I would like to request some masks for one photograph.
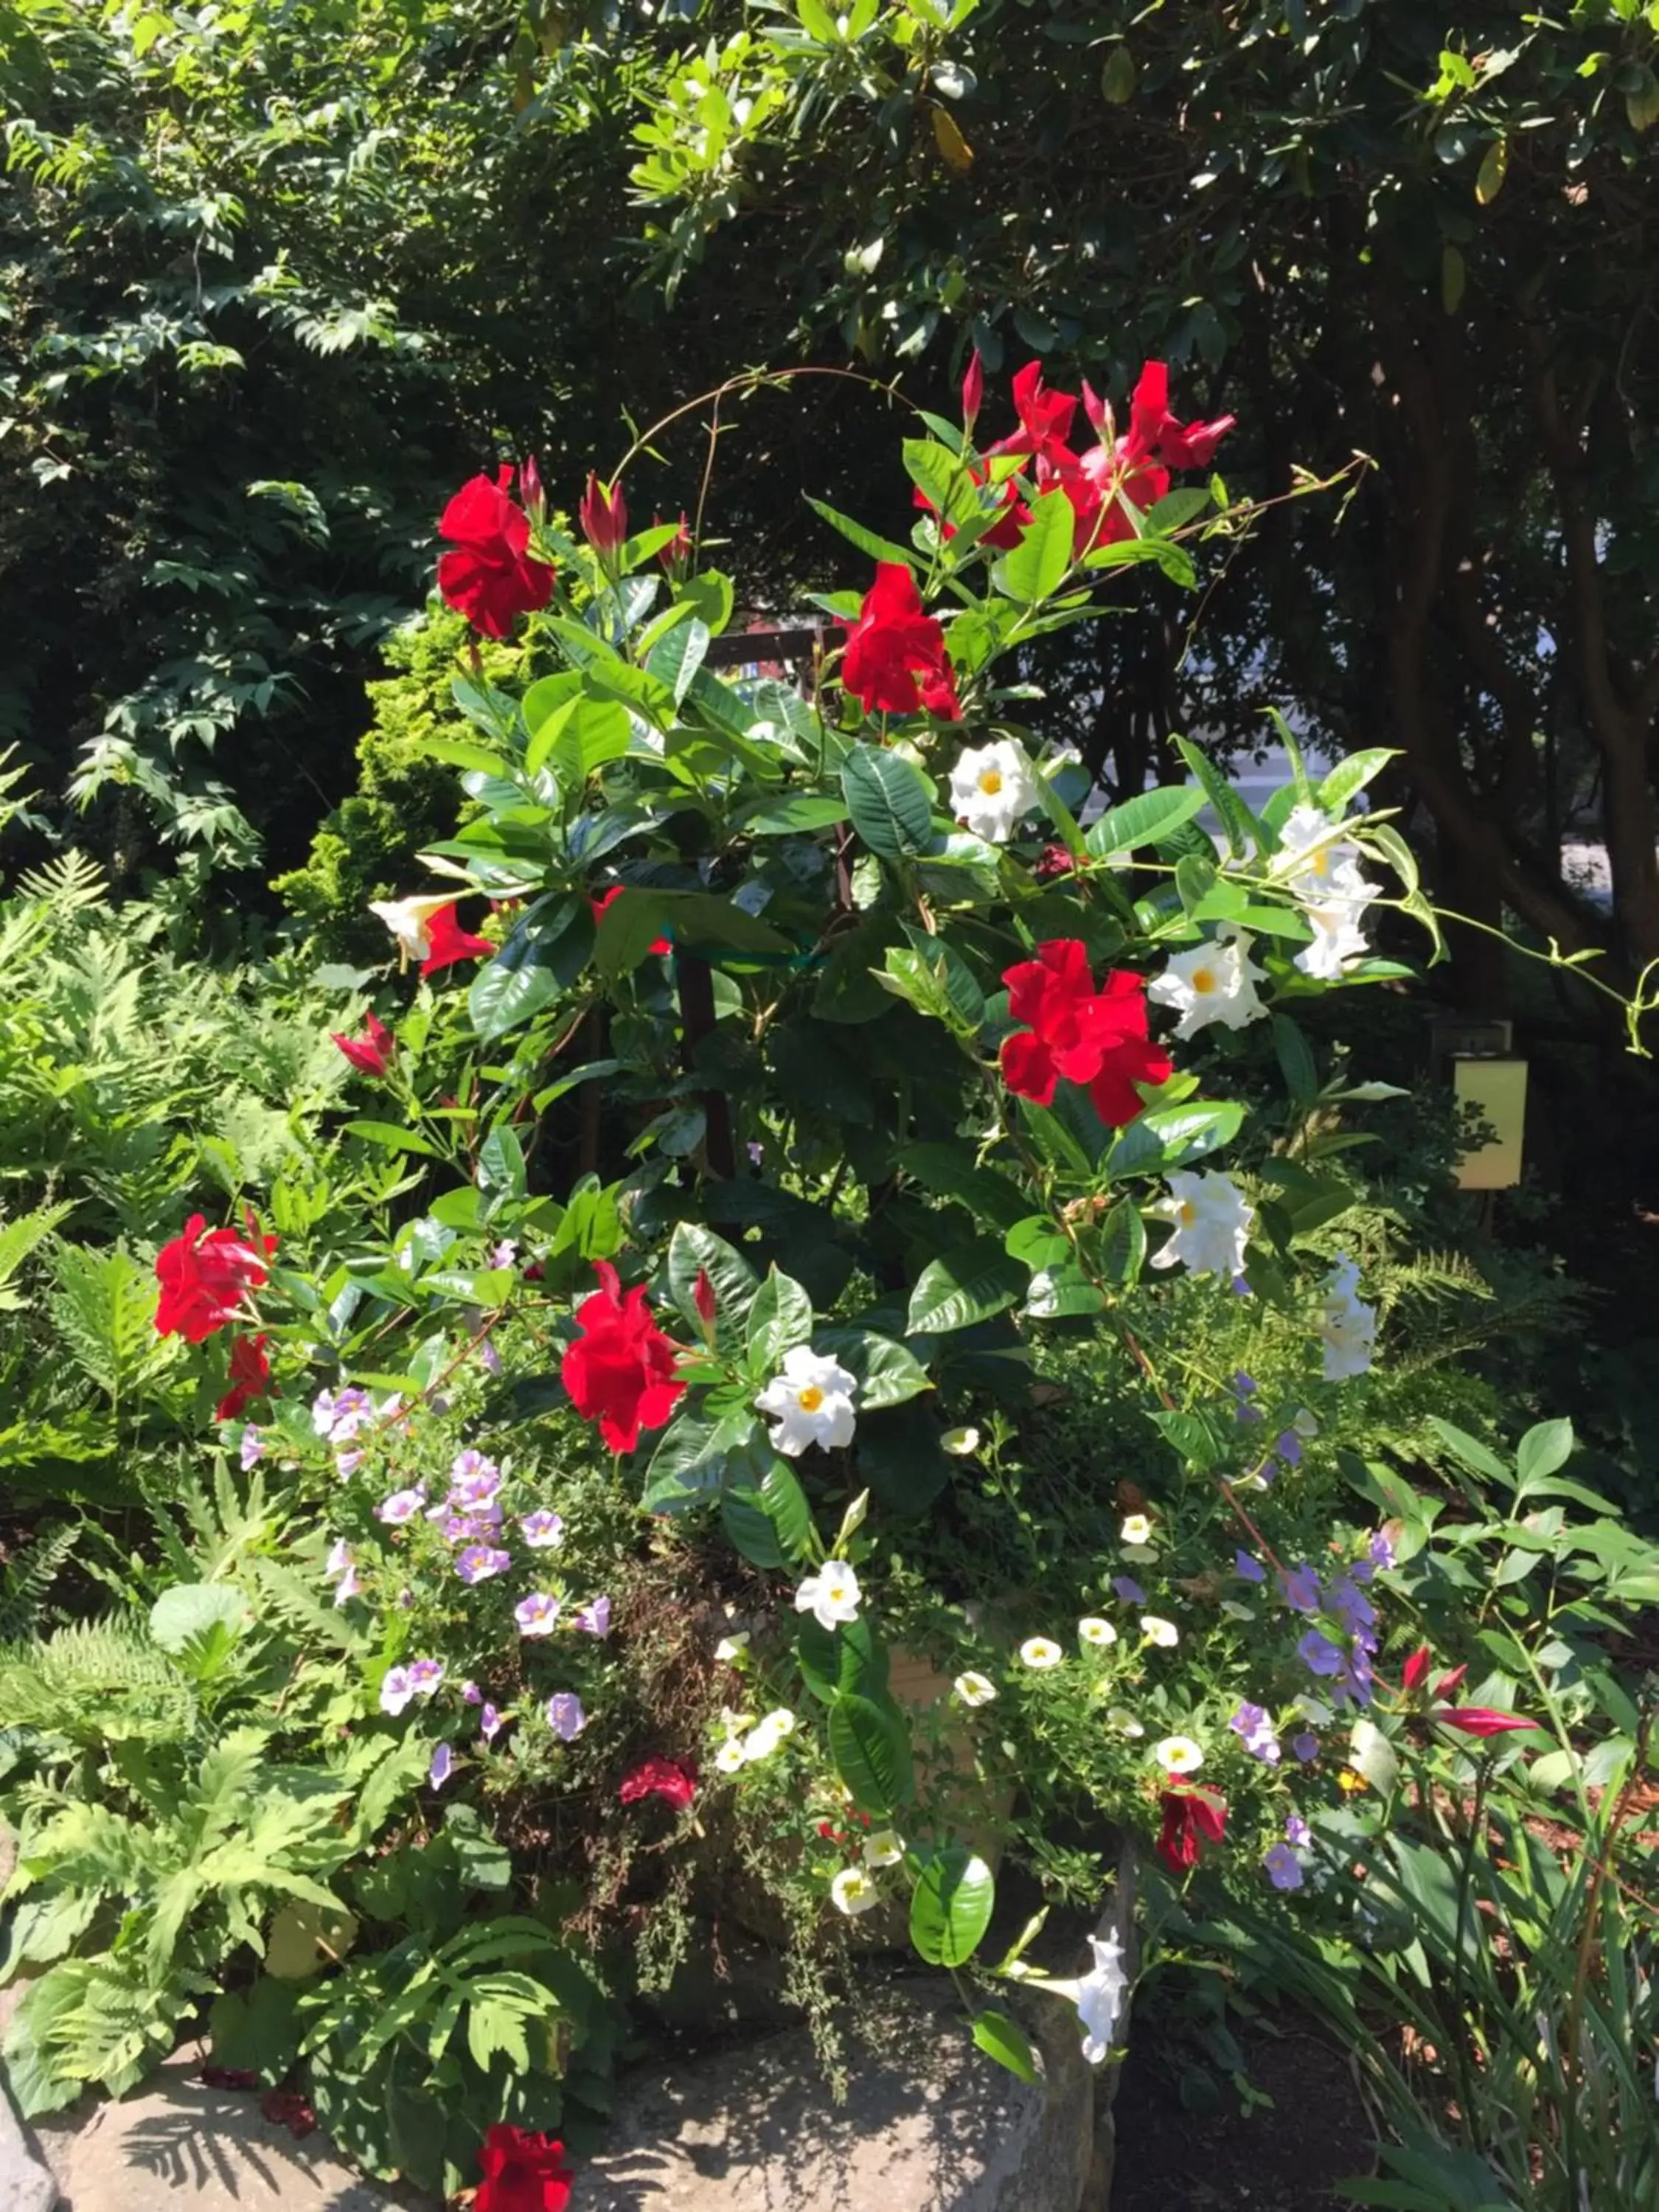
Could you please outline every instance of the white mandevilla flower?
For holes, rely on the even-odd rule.
[[[394,901],[370,901],[368,909],[384,923],[398,944],[400,968],[406,968],[410,961],[423,962],[431,950],[428,925],[432,916],[454,903],[460,892],[453,888],[447,891]]]
[[[1179,1632],[1176,1626],[1164,1617],[1148,1613],[1141,1617],[1139,1626],[1146,1640],[1160,1648],[1174,1648],[1179,1642]]]
[[[1174,1224],[1173,1232],[1151,1261],[1158,1269],[1182,1263],[1191,1275],[1213,1274],[1230,1281],[1242,1270],[1255,1212],[1232,1178],[1223,1172],[1172,1170],[1166,1178],[1170,1195],[1154,1203],[1150,1211]]]
[[[1153,1756],[1170,1774],[1184,1775],[1195,1771],[1202,1765],[1204,1755],[1200,1747],[1189,1736],[1173,1735],[1160,1741],[1154,1747]]]
[[[1366,1373],[1372,1364],[1376,1325],[1376,1309],[1358,1298],[1359,1272],[1357,1264],[1346,1257],[1340,1257],[1326,1281],[1321,1316],[1316,1328],[1324,1346],[1323,1375],[1327,1381],[1344,1381]]]
[[[1151,1003],[1176,1009],[1181,1016],[1174,1036],[1184,1041],[1212,1024],[1236,1030],[1267,1015],[1255,988],[1266,979],[1266,972],[1249,959],[1253,939],[1246,932],[1224,927],[1213,941],[1170,957],[1163,972],[1151,982],[1146,994]]]
[[[1021,749],[1008,739],[1000,739],[982,747],[963,749],[951,773],[951,811],[971,833],[995,844],[1008,842],[1019,821],[1038,802],[1039,788],[1030,762]]]
[[[902,1839],[891,1827],[872,1832],[865,1838],[862,1850],[865,1866],[872,1870],[878,1870],[899,1863],[904,1856],[905,1846]]]
[[[752,1762],[769,1757],[794,1729],[796,1724],[793,1714],[786,1709],[778,1709],[768,1714],[742,1739],[741,1748],[744,1759]]]
[[[1097,1648],[1103,1648],[1116,1644],[1119,1632],[1111,1622],[1103,1618],[1091,1616],[1080,1620],[1078,1625],[1078,1633],[1082,1643]]]
[[[1110,2051],[1112,2038],[1127,1984],[1117,1933],[1114,1929],[1103,1938],[1090,1938],[1094,1963],[1087,1975],[1071,1980],[1032,1979],[1034,1985],[1069,2001],[1076,2007],[1083,2033],[1082,2054],[1090,2065],[1102,2065]]]
[[[1019,1648],[1019,1657],[1027,1667],[1040,1671],[1048,1669],[1060,1664],[1064,1657],[1063,1650],[1058,1644],[1042,1636],[1034,1636],[1025,1640]]]
[[[804,1579],[797,1590],[794,1601],[797,1611],[811,1612],[821,1626],[832,1632],[841,1624],[856,1620],[862,1595],[854,1569],[844,1561],[827,1560],[818,1572]]]
[[[1271,861],[1272,872],[1285,880],[1297,895],[1313,903],[1323,903],[1334,894],[1340,898],[1376,895],[1359,874],[1360,848],[1318,805],[1303,802],[1292,809],[1280,829],[1279,847]]]
[[[814,1353],[807,1346],[797,1346],[786,1353],[782,1369],[755,1401],[757,1408],[775,1421],[769,1437],[773,1448],[790,1458],[800,1456],[809,1447],[842,1448],[852,1442],[855,1426],[854,1395],[858,1387],[856,1377],[832,1358]]]
[[[1345,903],[1305,908],[1305,917],[1314,930],[1313,939],[1296,955],[1293,965],[1315,980],[1333,981],[1340,979],[1350,960],[1364,955],[1370,948],[1358,922],[1359,907]]]
[[[1144,1547],[1152,1541],[1152,1526],[1149,1517],[1143,1514],[1136,1513],[1126,1516],[1120,1528],[1120,1540],[1124,1544]]]
[[[971,1708],[981,1706],[992,1701],[998,1696],[995,1686],[981,1673],[969,1669],[954,1679],[953,1687],[956,1694],[963,1705]]]
[[[866,1870],[861,1867],[848,1867],[837,1873],[830,1883],[830,1898],[838,1911],[850,1917],[869,1910],[879,1901],[880,1891]]]

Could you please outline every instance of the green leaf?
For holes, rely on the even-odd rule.
[[[995,1902],[995,1881],[988,1864],[962,1845],[950,1845],[936,1852],[921,1874],[913,1893],[909,1920],[910,1932],[915,1948],[928,1964],[957,1968],[972,1957],[990,1922]]]
[[[149,1625],[151,1638],[162,1650],[177,1655],[196,1637],[220,1624],[233,1632],[241,1626],[248,1612],[247,1601],[236,1589],[220,1583],[176,1584],[161,1594],[150,1610]]]
[[[836,1631],[825,1630],[811,1614],[801,1617],[797,1634],[797,1657],[803,1676],[814,1693],[830,1705],[842,1693],[863,1696],[885,1705],[890,1666],[887,1650],[864,1617],[842,1625]]]
[[[933,835],[932,799],[927,781],[916,768],[898,755],[860,744],[849,752],[842,768],[842,787],[856,832],[870,851],[890,861],[914,856],[925,850]]]
[[[595,940],[592,914],[586,900],[564,901],[517,924],[495,955],[477,971],[468,990],[468,1013],[480,1042],[488,1044],[526,1022],[563,994],[587,965]]]
[[[747,1407],[738,1407],[715,1418],[706,1413],[681,1413],[671,1425],[650,1460],[641,1504],[646,1511],[672,1513],[713,1494],[732,1479],[734,1469],[750,1474],[755,1449],[765,1442],[760,1423]]]
[[[596,954],[600,969],[610,979],[638,967],[655,939],[666,932],[678,950],[728,949],[738,953],[787,953],[793,950],[789,939],[728,900],[709,893],[628,888],[608,906],[597,930]]]
[[[806,495],[807,504],[853,544],[878,562],[894,563],[910,568],[913,556],[910,549],[888,540],[816,497]]]
[[[1026,1287],[1025,1272],[1006,1253],[999,1239],[981,1238],[928,1263],[912,1292],[906,1322],[907,1334],[944,1334],[961,1329],[1003,1311],[1020,1300]]]
[[[1312,1053],[1299,1026],[1289,1016],[1277,1012],[1271,1018],[1277,1057],[1291,1097],[1298,1106],[1309,1104],[1318,1093],[1318,1076]]]
[[[1184,1165],[1230,1143],[1242,1125],[1245,1109],[1240,1102],[1197,1102],[1149,1110],[1119,1133],[1110,1147],[1107,1163],[1109,1174],[1114,1176],[1164,1171]]]
[[[987,2009],[975,2016],[971,2024],[973,2039],[978,2048],[1025,2083],[1034,2086],[1039,2081],[1032,2045],[1025,2032],[1006,2014],[996,2009]]]
[[[716,1297],[716,1340],[732,1347],[746,1340],[748,1315],[758,1292],[759,1279],[743,1255],[714,1231],[699,1224],[682,1222],[675,1226],[670,1242],[667,1261],[667,1288],[670,1299],[693,1331],[700,1337],[702,1325],[696,1303],[696,1282],[700,1273],[707,1273]]]
[[[744,834],[757,837],[812,833],[837,824],[848,818],[846,803],[827,794],[796,792],[759,799],[739,813],[736,824]]]
[[[946,447],[930,441],[907,439],[902,443],[902,457],[908,473],[935,512],[957,525],[976,520],[980,511],[977,491],[962,459]]]
[[[669,686],[677,704],[682,702],[703,662],[712,637],[707,624],[694,616],[678,622],[654,643],[645,662],[652,675]]]
[[[1441,295],[1443,311],[1449,316],[1455,314],[1463,297],[1466,283],[1466,266],[1462,255],[1456,247],[1448,243],[1443,248],[1441,261]]]
[[[1144,1220],[1133,1200],[1121,1200],[1108,1217],[1098,1245],[1100,1273],[1108,1279],[1130,1288],[1139,1280],[1147,1251],[1147,1237]]]
[[[1400,757],[1395,749],[1370,748],[1346,757],[1325,775],[1317,790],[1317,804],[1334,820],[1340,820],[1354,796],[1370,783],[1389,761]]]
[[[1176,745],[1205,792],[1225,832],[1231,857],[1240,859],[1264,842],[1255,818],[1200,748],[1185,738],[1176,738]]]
[[[760,1498],[786,1562],[799,1563],[811,1554],[815,1532],[810,1504],[793,1468],[787,1461],[775,1456],[760,1487]]]
[[[982,1224],[1009,1231],[1028,1217],[1030,1204],[1013,1182],[996,1170],[976,1165],[970,1146],[939,1142],[908,1145],[898,1155],[898,1166],[934,1192],[960,1202]]]
[[[441,1147],[421,1133],[401,1126],[373,1120],[360,1120],[345,1124],[344,1133],[391,1150],[410,1152],[433,1158],[443,1158]]]
[[[1022,534],[1019,544],[997,561],[992,571],[992,583],[1004,596],[1029,605],[1048,598],[1058,587],[1072,566],[1075,513],[1063,489],[1057,487],[1030,501],[1031,521]]]
[[[829,1747],[839,1778],[851,1792],[859,1808],[875,1815],[890,1816],[908,1798],[913,1786],[908,1727],[898,1709],[887,1700],[878,1703],[861,1694],[839,1693],[828,1715]]]
[[[1516,1496],[1523,1497],[1558,1471],[1571,1456],[1576,1443],[1571,1420],[1561,1418],[1534,1425],[1522,1436],[1516,1451],[1516,1466],[1519,1480]]]
[[[811,1299],[801,1285],[773,1266],[754,1297],[748,1316],[747,1352],[750,1369],[769,1377],[777,1371],[788,1351],[810,1340],[814,1316]]]
[[[1514,1488],[1515,1478],[1510,1470],[1490,1449],[1466,1431],[1437,1415],[1427,1415],[1427,1424],[1463,1466],[1509,1490]]]
[[[1085,833],[1085,842],[1091,855],[1104,860],[1142,845],[1157,845],[1170,833],[1193,819],[1202,809],[1206,800],[1202,790],[1190,786],[1168,786],[1145,792],[1103,814]]]
[[[781,1569],[788,1560],[774,1523],[758,1492],[727,1490],[721,1492],[720,1506],[721,1525],[729,1540],[742,1558],[763,1570]]]
[[[870,1329],[842,1325],[816,1331],[813,1339],[814,1348],[836,1359],[855,1376],[860,1385],[856,1402],[860,1414],[905,1402],[932,1387],[926,1369],[905,1345]]]

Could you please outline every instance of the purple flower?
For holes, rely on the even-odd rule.
[[[423,1697],[430,1696],[441,1683],[445,1671],[444,1662],[425,1657],[411,1662],[407,1671],[409,1683],[412,1692]]]
[[[520,1524],[520,1532],[526,1545],[532,1548],[555,1547],[562,1542],[565,1526],[562,1516],[547,1509],[537,1509],[521,1518]]]
[[[1294,1430],[1286,1430],[1279,1436],[1274,1448],[1278,1456],[1286,1465],[1293,1468],[1300,1464],[1304,1455],[1303,1441]]]
[[[752,1139],[748,1141],[746,1148],[751,1164],[757,1168],[763,1164],[764,1155],[763,1145],[758,1140]]]
[[[564,1741],[570,1742],[586,1725],[586,1716],[580,1698],[574,1692],[561,1692],[553,1695],[549,1700],[546,1708],[546,1717],[554,1732]]]
[[[374,1413],[370,1393],[357,1386],[349,1386],[337,1393],[325,1388],[314,1400],[312,1411],[313,1431],[318,1437],[334,1443],[351,1440]]]
[[[1228,1723],[1231,1729],[1239,1735],[1248,1753],[1266,1764],[1276,1765],[1281,1756],[1279,1743],[1265,1709],[1253,1703],[1244,1702],[1239,1705]]]
[[[480,1352],[481,1362],[487,1372],[494,1376],[499,1376],[502,1370],[502,1362],[501,1354],[492,1340],[486,1338],[482,1344]]]
[[[388,1525],[401,1526],[411,1520],[426,1504],[426,1494],[423,1486],[395,1492],[385,1498],[374,1509],[377,1517]]]
[[[524,1637],[539,1638],[551,1634],[556,1624],[562,1609],[561,1600],[546,1593],[534,1592],[521,1601],[514,1607],[514,1618]]]
[[[440,1742],[434,1750],[429,1765],[428,1777],[430,1786],[435,1790],[441,1789],[450,1777],[453,1767],[453,1759],[451,1747],[446,1742]]]
[[[1376,1571],[1388,1571],[1395,1565],[1395,1555],[1391,1540],[1384,1532],[1377,1531],[1370,1539],[1367,1548],[1369,1563]]]
[[[1231,1288],[1234,1295],[1243,1297],[1249,1297],[1254,1295],[1245,1275],[1241,1273],[1234,1275],[1231,1279]]]
[[[336,1587],[333,1602],[336,1609],[343,1607],[349,1600],[360,1595],[361,1585],[354,1566],[349,1565]]]
[[[451,1545],[465,1542],[486,1542],[499,1532],[501,1518],[499,1507],[492,1504],[487,1510],[468,1513],[456,1513],[441,1505],[428,1519],[443,1516],[441,1534]]]
[[[1298,1814],[1292,1814],[1287,1817],[1285,1824],[1285,1838],[1291,1845],[1306,1845],[1310,1838],[1310,1830],[1307,1820]]]
[[[387,1670],[380,1686],[379,1701],[382,1711],[393,1717],[400,1715],[416,1694],[409,1668],[395,1666]]]
[[[1255,1395],[1259,1387],[1255,1379],[1243,1369],[1236,1371],[1232,1382],[1232,1389],[1239,1398],[1247,1398]]]
[[[1277,1577],[1279,1587],[1286,1604],[1299,1613],[1312,1613],[1319,1608],[1322,1587],[1318,1577],[1311,1566],[1304,1565],[1295,1570],[1280,1572]]]
[[[510,1553],[494,1547],[486,1543],[475,1543],[469,1546],[459,1553],[456,1561],[456,1571],[460,1579],[470,1586],[491,1577],[507,1570],[511,1565]]]
[[[1134,1580],[1125,1576],[1113,1578],[1111,1587],[1120,1600],[1126,1603],[1144,1606],[1147,1601],[1145,1592]]]
[[[1299,1762],[1308,1765],[1317,1757],[1320,1750],[1319,1739],[1313,1734],[1304,1730],[1292,1739],[1291,1746],[1293,1754]]]
[[[1340,1648],[1318,1631],[1310,1629],[1301,1639],[1297,1647],[1298,1654],[1310,1670],[1317,1676],[1334,1677],[1344,1673],[1348,1663],[1346,1656]]]
[[[488,1507],[495,1498],[502,1480],[499,1468],[474,1449],[466,1449],[459,1454],[452,1466],[449,1504],[458,1510],[470,1510]]]
[[[1264,1582],[1266,1571],[1261,1564],[1247,1553],[1238,1549],[1235,1554],[1235,1573],[1237,1577],[1248,1583],[1259,1584]]]
[[[504,1724],[498,1710],[493,1703],[484,1703],[480,1716],[480,1734],[486,1743],[491,1743]]]
[[[366,1455],[361,1449],[337,1453],[335,1464],[339,1479],[343,1480],[349,1478],[362,1462]]]
[[[1356,1636],[1375,1626],[1376,1620],[1375,1609],[1350,1578],[1344,1577],[1327,1593],[1326,1606],[1340,1621],[1349,1634]]]
[[[1264,1864],[1273,1887],[1282,1892],[1292,1892],[1303,1887],[1304,1876],[1301,1863],[1289,1844],[1282,1843],[1273,1845],[1265,1855]]]
[[[265,1448],[262,1436],[257,1425],[250,1422],[245,1425],[240,1439],[240,1465],[242,1472],[248,1472],[263,1455]]]
[[[483,1703],[483,1694],[476,1682],[469,1680],[463,1683],[461,1694],[465,1702],[476,1705]]]
[[[517,1259],[519,1248],[514,1240],[508,1239],[497,1243],[493,1249],[489,1258],[489,1265],[491,1269],[499,1270],[513,1267]]]
[[[610,1632],[611,1602],[608,1595],[601,1595],[578,1609],[575,1618],[577,1626],[584,1632],[599,1638],[607,1637]]]

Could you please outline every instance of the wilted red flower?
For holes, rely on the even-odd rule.
[[[1480,1706],[1432,1708],[1426,1716],[1431,1721],[1483,1739],[1506,1732],[1538,1730],[1539,1722]]]
[[[1156,1850],[1167,1866],[1177,1875],[1184,1874],[1198,1863],[1204,1843],[1220,1844],[1224,1837],[1227,1809],[1226,1798],[1214,1791],[1188,1784],[1162,1790],[1159,1800],[1163,1818]]]
[[[1043,847],[1033,866],[1033,873],[1038,881],[1052,880],[1073,872],[1078,864],[1075,857],[1063,843],[1052,842]]]
[[[160,1335],[179,1334],[196,1344],[240,1318],[242,1302],[247,1292],[263,1286],[268,1279],[266,1259],[279,1241],[273,1236],[255,1236],[252,1245],[228,1227],[208,1231],[204,1215],[191,1215],[181,1234],[161,1247],[154,1264],[161,1291],[155,1325]]]
[[[465,931],[457,921],[456,906],[453,903],[433,913],[426,924],[428,950],[419,966],[421,975],[429,975],[467,958],[490,958],[498,948],[489,940]]]
[[[1173,1063],[1163,1048],[1150,1040],[1145,978],[1130,971],[1109,971],[1101,991],[1094,991],[1086,948],[1079,940],[1062,939],[1039,945],[1036,960],[1016,964],[1004,973],[1012,1020],[1026,1025],[1004,1040],[1000,1053],[1004,1079],[1013,1092],[1045,1107],[1052,1103],[1058,1079],[1086,1086],[1101,1120],[1115,1128],[1127,1125],[1144,1110],[1136,1084],[1161,1085],[1172,1073]]]
[[[355,1039],[331,1031],[331,1038],[353,1066],[373,1078],[384,1079],[389,1073],[396,1045],[392,1034],[371,1010],[366,1013],[364,1036]]]
[[[487,636],[505,639],[517,615],[545,607],[552,593],[556,573],[551,566],[529,556],[530,519],[507,495],[514,470],[503,465],[495,483],[482,473],[470,480],[449,501],[440,521],[440,534],[455,548],[441,555],[437,569],[441,595]]]
[[[270,1380],[270,1363],[266,1351],[267,1337],[263,1334],[255,1336],[238,1338],[233,1343],[228,1361],[228,1381],[231,1386],[216,1408],[216,1419],[229,1421],[240,1416],[247,1406],[267,1395]]]
[[[579,503],[578,516],[582,531],[591,546],[603,557],[613,556],[626,541],[628,532],[627,507],[620,483],[602,484],[594,472],[590,471],[586,491]]]
[[[483,2179],[472,2199],[472,2212],[566,2212],[572,2193],[572,2178],[564,2164],[563,2144],[542,2134],[529,2133],[506,2123],[489,2126],[477,2155]]]
[[[842,674],[844,689],[860,698],[866,712],[915,713],[921,708],[947,720],[961,718],[942,626],[925,613],[910,568],[902,563],[878,563],[875,582],[864,598],[857,621],[848,625]]]
[[[302,2140],[317,2129],[318,2120],[314,2108],[308,2100],[297,2092],[273,2089],[262,2100],[260,2109],[264,2117],[273,2124],[285,2126],[295,2140]]]
[[[695,1775],[689,1768],[672,1759],[653,1754],[638,1764],[620,1784],[617,1796],[623,1803],[635,1803],[651,1795],[660,1796],[679,1811],[688,1808],[695,1795]]]
[[[615,1266],[603,1260],[595,1263],[602,1286],[576,1310],[575,1319],[582,1336],[564,1352],[561,1375],[574,1405],[584,1418],[599,1420],[603,1440],[615,1452],[633,1450],[641,1431],[665,1424],[686,1385],[674,1375],[676,1346],[650,1316],[642,1285],[622,1295]]]
[[[589,901],[596,927],[616,899],[621,896],[626,885],[617,884],[611,887],[597,898]],[[667,936],[659,936],[652,941],[649,950],[654,955],[668,955],[673,951],[672,941]]]

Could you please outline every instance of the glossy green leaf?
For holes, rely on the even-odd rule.
[[[924,1869],[913,1892],[909,1920],[911,1938],[919,1954],[931,1966],[959,1967],[973,1956],[989,1924],[995,1902],[995,1882],[990,1866],[963,1845],[950,1845],[937,1851]]]

